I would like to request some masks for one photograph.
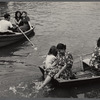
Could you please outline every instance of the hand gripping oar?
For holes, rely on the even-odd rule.
[[[26,38],[31,44],[35,51],[36,49],[37,51],[37,48],[30,40],[20,28],[18,25],[16,25],[20,31]]]

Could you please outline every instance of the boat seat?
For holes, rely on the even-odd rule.
[[[23,34],[21,33],[16,32],[15,34],[17,35],[18,34]]]
[[[84,62],[88,65],[89,65],[90,59],[88,58],[86,59],[84,59],[83,62]]]

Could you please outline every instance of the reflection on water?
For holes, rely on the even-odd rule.
[[[96,41],[100,35],[99,33],[100,29],[100,3],[98,2],[3,2],[5,3],[0,2],[0,19],[2,19],[2,17],[5,12],[9,12],[11,15],[11,22],[13,22],[14,17],[14,13],[16,10],[27,11],[28,15],[29,16],[31,20],[31,24],[35,27],[35,33],[37,34],[29,39],[36,45],[38,49],[37,51],[33,50],[30,43],[27,41],[22,41],[11,45],[6,47],[0,48],[0,91],[0,97],[10,97],[15,96],[16,98],[19,97],[33,98],[46,97],[51,97],[55,98],[59,97],[74,98],[99,98],[100,96],[100,86],[97,84],[84,86],[67,88],[63,88],[46,87],[41,91],[37,91],[38,85],[42,84],[41,83],[41,77],[42,75],[37,66],[41,65],[45,57],[43,57],[47,54],[49,49],[51,45],[56,45],[60,42],[61,42],[67,45],[67,49],[73,54],[74,58],[78,57],[83,54],[86,54],[92,52],[94,47],[95,47]],[[81,65],[82,64],[76,64],[74,69],[75,69]]]

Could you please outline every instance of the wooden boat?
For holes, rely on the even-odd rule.
[[[22,39],[26,37],[21,33],[16,32],[14,33],[7,32],[5,33],[0,34],[0,47],[6,46],[10,44],[14,43],[21,40]],[[28,31],[24,32],[26,36],[28,36],[32,33],[34,35],[35,35],[34,30],[34,28],[30,29]],[[1,33],[1,32],[0,31],[0,33]]]
[[[73,86],[77,86],[91,84],[92,82],[92,84],[96,82],[94,81],[100,81],[100,76],[96,74],[96,73],[91,70],[90,71],[90,67],[88,63],[89,59],[88,60],[84,59],[82,62],[83,66],[83,70],[78,70],[80,71],[73,72],[74,76],[75,76],[74,79],[66,80],[68,79],[64,80],[66,79],[59,79],[61,78],[56,79],[52,79],[52,82],[54,86],[66,87]],[[39,68],[43,75],[44,77],[44,69],[41,67],[39,67]]]

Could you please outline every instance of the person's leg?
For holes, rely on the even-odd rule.
[[[52,78],[48,75],[41,86],[40,85],[39,91],[41,89],[50,82]]]

